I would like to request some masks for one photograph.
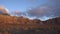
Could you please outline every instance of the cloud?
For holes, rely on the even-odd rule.
[[[20,16],[24,15],[22,16],[27,16],[31,18],[32,17],[34,17],[42,19],[47,19],[55,17],[60,17],[60,0],[49,0],[48,2],[41,5],[35,8],[29,8],[31,9],[26,12],[23,12],[19,10],[16,10],[12,13],[15,15]]]
[[[60,17],[60,0],[51,0],[49,1],[53,1],[54,5],[53,3],[54,10],[51,12],[54,12],[54,17]]]
[[[9,10],[3,6],[1,4],[0,7],[0,13],[3,14],[9,14]]]
[[[50,18],[51,17],[60,17],[60,0],[49,0],[48,2],[41,5],[31,10],[27,11],[28,15],[28,16],[32,17],[43,18],[45,16]]]
[[[48,7],[38,7],[40,8],[36,8],[31,10],[27,12],[29,16],[36,17],[38,17],[47,16],[51,14],[51,11],[52,9]]]
[[[27,15],[23,12],[19,10],[15,10],[14,12],[13,10],[13,15],[18,16],[25,16]]]

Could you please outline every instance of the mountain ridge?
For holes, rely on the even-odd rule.
[[[16,16],[0,15],[0,33],[3,33],[3,34],[27,34],[28,33],[28,34],[31,33],[31,34],[36,33],[36,34],[39,33],[39,34],[42,34],[42,33],[45,34],[46,33],[47,34],[51,33],[51,34],[55,34],[56,33],[56,34],[59,34],[60,31],[60,17],[59,18],[50,19],[46,21],[42,21],[38,19],[33,19],[33,20],[30,20],[29,18],[26,18],[22,16],[21,17],[16,17]],[[55,24],[55,22],[58,24]],[[28,32],[30,32],[28,33]],[[44,33],[44,32],[46,32]],[[57,20],[57,21],[56,20]]]

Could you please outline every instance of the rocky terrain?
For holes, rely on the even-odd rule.
[[[38,19],[34,19],[32,20],[28,18],[22,16],[18,17],[14,16],[11,16],[7,14],[3,15],[0,14],[0,34],[60,34],[60,17],[55,18],[44,21],[42,21]]]

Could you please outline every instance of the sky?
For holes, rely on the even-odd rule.
[[[60,0],[0,0],[0,5],[1,5],[8,9],[11,15],[15,15],[20,16],[22,15],[30,18],[37,18],[42,20],[46,20],[54,17],[60,17]]]
[[[11,11],[17,10],[26,11],[27,9],[35,7],[40,5],[41,4],[42,4],[47,1],[41,0],[0,0],[0,5],[2,5],[9,9]]]

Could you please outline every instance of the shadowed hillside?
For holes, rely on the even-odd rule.
[[[6,15],[0,15],[0,34],[60,34],[60,17],[51,19],[44,21],[38,20],[40,19],[35,19],[31,20],[28,18],[26,18],[22,16],[19,17]]]

